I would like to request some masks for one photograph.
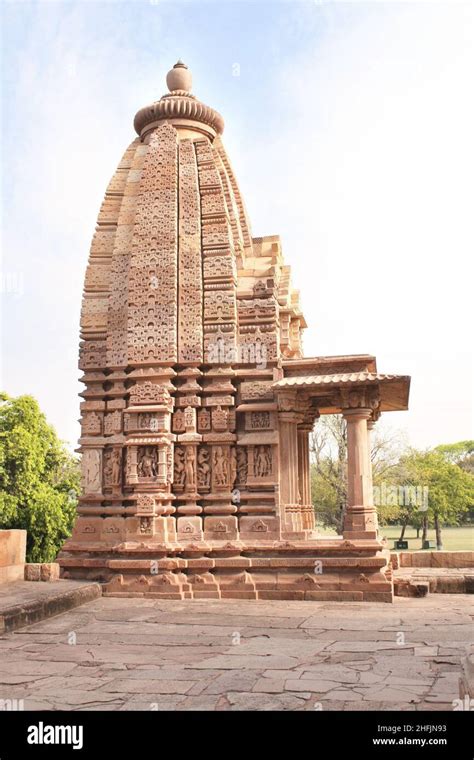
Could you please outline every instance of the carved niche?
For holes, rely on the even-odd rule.
[[[198,431],[201,432],[209,431],[211,428],[211,417],[210,412],[206,409],[201,409],[198,413],[197,418],[198,416]]]
[[[82,485],[84,494],[87,495],[99,494],[101,491],[101,451],[98,449],[85,449],[82,455],[82,463],[81,467],[82,475]]]
[[[103,468],[104,482],[104,487],[119,487],[122,483],[122,451],[118,448],[114,448],[112,449],[106,449],[104,453],[104,464]]]
[[[173,417],[173,433],[183,433],[185,430],[185,416],[183,410],[178,409],[178,410],[174,412]]]
[[[228,411],[224,409],[220,406],[218,406],[212,410],[212,426],[215,431],[226,431],[228,427],[228,419],[229,415]]]
[[[270,412],[262,410],[263,411],[254,411],[247,414],[247,420],[249,429],[254,430],[269,430],[272,426],[272,420]]]
[[[110,435],[121,432],[121,420],[122,416],[120,410],[115,410],[115,411],[106,413],[104,420],[104,435]]]
[[[130,402],[132,405],[149,404],[153,404],[165,406],[168,408],[170,407],[171,399],[168,389],[164,386],[148,381],[142,384],[137,384],[130,389]]]
[[[100,435],[102,428],[102,423],[101,416],[96,412],[93,411],[84,413],[82,420],[82,433],[87,436],[88,435]]]

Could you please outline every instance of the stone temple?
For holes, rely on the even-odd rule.
[[[80,367],[84,374],[81,413],[82,490],[75,529],[59,556],[63,577],[101,580],[105,594],[120,596],[143,595],[168,599],[216,598],[392,601],[393,587],[388,549],[378,535],[376,510],[373,504],[369,434],[381,412],[408,409],[409,377],[378,373],[374,356],[356,355],[304,358],[301,337],[306,324],[277,236],[253,238],[241,193],[221,139],[224,123],[220,114],[191,95],[191,73],[180,60],[167,75],[168,94],[137,112],[134,123],[138,137],[128,146],[106,191],[92,243],[86,274],[81,321]],[[344,414],[348,431],[348,497],[343,536],[329,539],[317,535],[310,485],[309,434],[321,414]]]

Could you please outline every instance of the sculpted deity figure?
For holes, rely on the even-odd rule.
[[[272,466],[272,462],[270,448],[267,446],[257,446],[255,452],[255,458],[254,463],[255,475],[258,477],[263,477],[268,476],[271,472]]]
[[[237,457],[235,447],[231,447],[230,452],[230,483],[231,487],[235,482],[237,477]]]
[[[228,481],[227,474],[227,459],[221,446],[219,446],[215,449],[214,454],[213,468],[216,484],[219,485],[227,485]]]
[[[185,453],[184,463],[185,471],[185,484],[187,488],[193,488],[195,485],[195,454],[194,449],[190,446],[186,446]]]
[[[104,455],[104,464],[103,468],[104,478],[104,484],[109,485],[112,481],[112,459],[110,451],[106,451]]]
[[[112,451],[111,464],[111,481],[112,485],[121,485],[121,453],[120,449],[116,448]]]
[[[146,447],[139,459],[138,468],[138,472],[140,476],[145,477],[152,477],[156,474],[155,459],[153,455],[153,451],[150,447]]]
[[[174,454],[174,482],[178,485],[183,485],[184,483],[185,474],[184,453],[182,449],[178,447],[175,447]]]
[[[83,455],[83,486],[85,491],[89,493],[101,490],[100,489],[100,479],[101,459],[100,452],[96,450],[87,450]]]
[[[247,454],[245,448],[239,446],[237,449],[237,472],[238,482],[241,484],[245,484],[247,480],[248,469],[247,458]]]
[[[201,448],[198,453],[198,486],[208,488],[210,484],[210,474],[211,470],[209,461],[210,457],[209,452],[207,448]]]

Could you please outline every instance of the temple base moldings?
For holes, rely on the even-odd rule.
[[[393,598],[393,585],[388,553],[380,541],[347,541],[343,539],[324,539],[311,541],[199,542],[187,544],[154,545],[143,542],[126,542],[112,546],[106,553],[102,545],[84,545],[70,541],[61,559],[63,576],[99,581],[104,584],[103,594],[113,596],[142,596],[165,599],[194,599],[211,598],[307,600],[312,601],[370,601],[391,602]]]

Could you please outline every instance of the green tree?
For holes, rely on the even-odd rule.
[[[437,549],[442,549],[442,525],[459,525],[474,500],[474,476],[457,465],[447,460],[446,455],[438,450],[417,451],[413,450],[401,459],[401,465],[404,471],[406,482],[420,488],[428,488],[428,507],[425,511],[420,509],[412,514],[413,518],[410,522],[416,522],[422,511],[423,537],[426,537],[428,522],[432,520],[435,528]]]
[[[347,438],[345,421],[341,416],[329,415],[319,419],[310,437],[310,450],[312,462],[311,474],[312,501],[315,506],[316,516],[325,526],[335,528],[338,533],[342,531],[344,515],[347,498]]]
[[[71,456],[57,436],[53,427],[49,425],[36,400],[28,395],[11,398],[1,392],[0,397],[0,529],[25,529],[27,533],[27,562],[49,562],[54,560],[63,542],[71,534],[76,508],[76,498],[79,488],[79,469],[77,459]]]
[[[435,450],[443,455],[446,461],[457,465],[467,472],[474,474],[474,440],[468,440],[450,444],[445,444],[437,446]]]

